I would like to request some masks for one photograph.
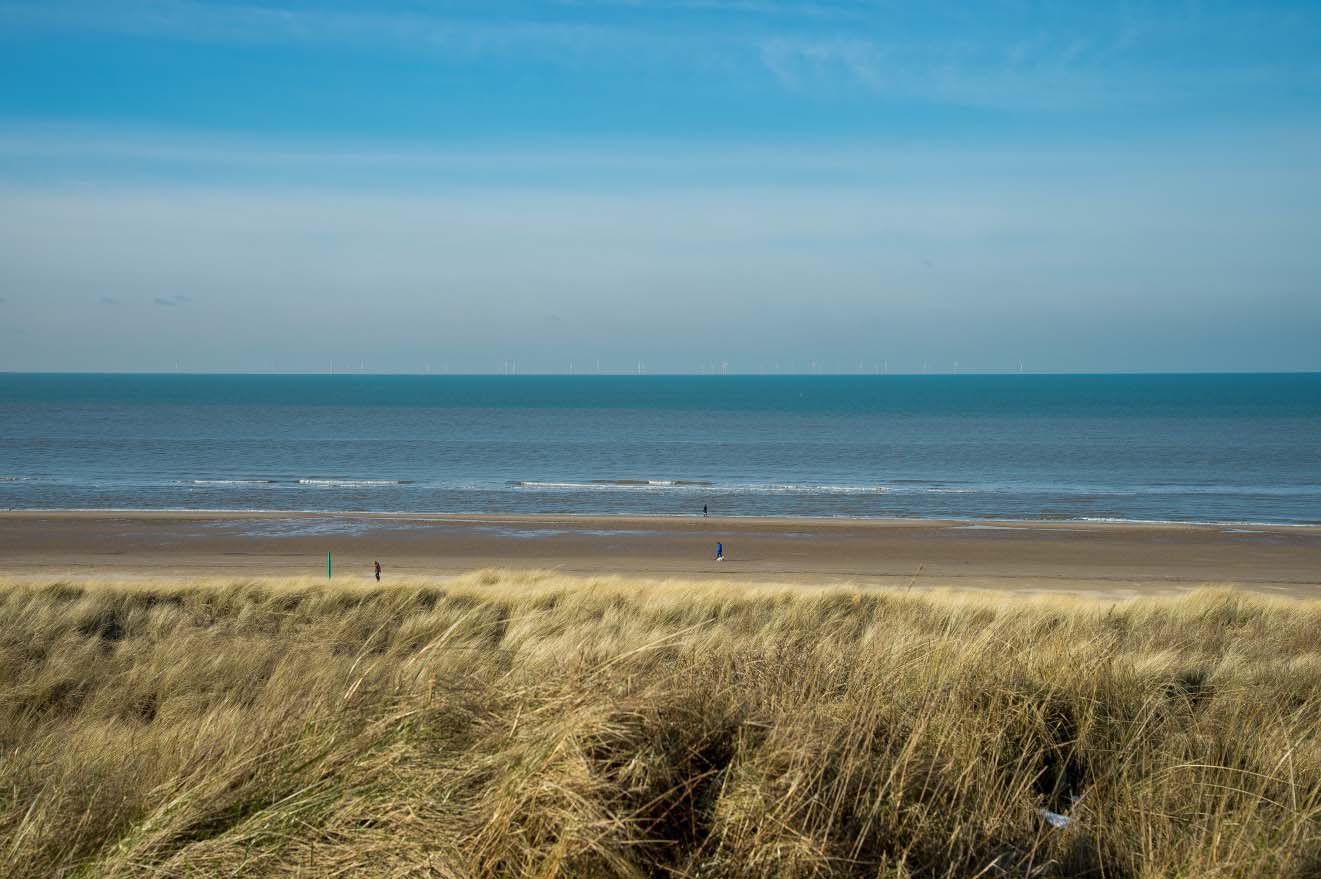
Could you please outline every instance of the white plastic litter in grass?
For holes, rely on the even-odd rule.
[[[1043,807],[1036,811],[1053,827],[1057,829],[1062,829],[1068,827],[1075,819],[1068,816],[1053,812]]]

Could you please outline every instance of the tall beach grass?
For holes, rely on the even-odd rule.
[[[1220,590],[1117,603],[1080,599],[566,578],[551,574],[483,571],[450,582],[348,585],[293,581],[0,584],[0,875],[14,877],[265,876],[1112,877],[1321,876],[1321,603],[1275,600]]]

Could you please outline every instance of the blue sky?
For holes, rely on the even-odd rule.
[[[0,2],[0,370],[321,370],[333,359],[379,371],[499,372],[514,358],[523,372],[592,368],[693,372],[727,361],[730,371],[864,371],[979,370],[1228,370],[1321,370],[1321,8],[1314,4],[1173,3],[1149,4],[794,2],[743,0],[429,3],[424,2]]]

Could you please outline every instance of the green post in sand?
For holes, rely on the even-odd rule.
[[[332,557],[331,552],[327,551],[327,562],[326,566],[327,574],[327,578],[330,579],[332,578]]]

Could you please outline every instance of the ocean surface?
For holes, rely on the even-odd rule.
[[[138,509],[636,514],[693,515],[706,503],[714,515],[1321,523],[1321,374],[1300,375],[587,377],[72,375],[4,374],[0,376],[0,509]]]

